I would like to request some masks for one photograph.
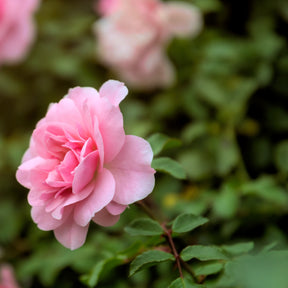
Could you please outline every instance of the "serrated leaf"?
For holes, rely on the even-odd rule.
[[[172,227],[172,231],[178,233],[184,233],[192,230],[208,222],[209,220],[206,218],[199,216],[194,215],[190,213],[186,213],[178,216],[173,222]]]
[[[130,225],[125,228],[125,231],[130,234],[134,236],[138,235],[149,236],[154,236],[163,234],[163,230],[160,224],[157,222],[151,219],[147,218],[143,218],[141,219],[137,219],[131,222]]]
[[[252,242],[245,242],[243,243],[238,243],[230,245],[223,245],[220,247],[224,250],[223,251],[234,256],[247,253],[251,251],[254,247],[254,243]]]
[[[169,174],[176,178],[180,179],[184,179],[186,178],[186,174],[183,168],[179,163],[172,159],[167,157],[161,157],[153,160],[152,165],[153,168],[159,171],[161,171]]]
[[[174,256],[172,254],[157,250],[151,250],[145,252],[140,255],[139,255],[131,262],[130,267],[130,271],[129,276],[133,275],[140,270],[152,266],[161,262],[167,261],[171,261],[175,260]]]
[[[179,146],[181,145],[181,141],[177,139],[171,138],[165,135],[160,133],[156,133],[149,137],[148,141],[150,144],[153,151],[153,154],[156,155],[166,148],[170,148]]]
[[[185,261],[188,261],[194,258],[198,259],[202,261],[215,260],[227,260],[228,258],[221,248],[214,246],[210,246],[194,245],[192,246],[188,246],[182,250],[181,255],[180,253],[181,258]]]
[[[171,283],[168,288],[205,288],[206,286],[193,283],[187,279],[185,277],[184,279],[179,277],[180,278],[178,278]]]

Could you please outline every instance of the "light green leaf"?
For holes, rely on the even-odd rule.
[[[224,267],[224,263],[216,262],[212,262],[208,263],[204,262],[201,262],[193,267],[193,270],[196,276],[205,275],[211,275],[219,273],[223,268]]]
[[[143,253],[135,258],[130,265],[130,271],[129,276],[133,275],[140,270],[157,264],[161,262],[167,261],[171,261],[175,260],[174,256],[172,254],[157,250],[151,250]]]
[[[240,203],[239,199],[238,186],[236,186],[231,183],[226,183],[221,189],[220,193],[217,194],[213,203],[213,211],[218,217],[225,218],[233,218],[237,212]]]
[[[131,222],[130,225],[125,228],[125,231],[130,234],[134,236],[136,235],[151,236],[159,235],[163,234],[163,230],[160,224],[157,222],[151,219],[147,218],[143,218],[141,219],[137,219]]]
[[[199,216],[194,215],[189,213],[185,213],[178,216],[173,222],[172,227],[172,231],[178,233],[184,233],[192,230],[208,222],[209,220],[206,218]]]
[[[194,245],[192,246],[188,246],[182,250],[181,255],[180,253],[181,258],[185,261],[188,261],[194,258],[198,259],[202,261],[213,260],[227,260],[228,258],[221,248],[214,246],[210,246]]]
[[[252,242],[242,242],[244,243],[240,243],[229,245],[223,245],[220,247],[224,250],[223,251],[234,256],[247,253],[251,251],[254,247],[254,243]]]
[[[153,168],[159,171],[161,171],[169,174],[176,178],[180,179],[184,179],[187,177],[183,168],[179,163],[172,159],[167,157],[161,157],[153,160],[152,165]]]
[[[157,134],[154,134],[148,138],[148,141],[152,148],[154,156],[155,155],[159,154],[162,150],[169,148],[176,147],[181,145],[181,141],[177,139],[173,138],[171,138],[165,135],[160,133],[155,133]]]

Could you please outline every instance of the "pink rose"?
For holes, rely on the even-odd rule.
[[[173,2],[163,3],[159,0],[100,0],[97,6],[103,17],[95,23],[94,28],[98,43],[98,55],[101,62],[114,70],[122,79],[134,87],[145,88],[165,87],[172,84],[174,79],[174,69],[165,52],[167,46],[172,37],[177,36],[192,36],[197,34],[201,30],[202,24],[201,14],[197,8],[189,4],[180,2]]]
[[[140,137],[125,134],[123,126],[123,117],[118,105],[129,92],[122,82],[110,80],[103,84],[99,91],[92,88],[72,88],[68,93],[59,103],[51,104],[45,117],[39,121],[32,135],[29,148],[25,154],[16,175],[18,181],[30,190],[27,200],[32,207],[32,217],[41,230],[53,230],[56,237],[63,245],[74,250],[84,244],[90,220],[102,226],[110,226],[115,224],[128,205],[145,197],[153,191],[155,170],[150,167],[153,155],[150,144]]]
[[[26,54],[29,49],[35,33],[34,29],[34,25],[32,16],[38,6],[38,0],[0,0],[0,63],[13,63],[18,61],[22,59]]]
[[[13,270],[10,266],[6,265],[4,265],[0,267],[0,288],[19,288],[19,287],[15,279],[14,275]]]

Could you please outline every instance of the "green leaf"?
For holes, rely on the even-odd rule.
[[[207,286],[201,285],[200,285],[193,283],[188,279],[184,278],[185,279],[178,277],[180,278],[178,278],[171,283],[168,288],[204,288]]]
[[[148,236],[152,236],[159,235],[163,234],[163,230],[160,224],[157,222],[151,219],[147,218],[143,218],[141,219],[137,219],[131,222],[130,225],[125,228],[125,231],[130,234],[134,236],[139,235]]]
[[[243,184],[240,188],[244,195],[255,195],[269,202],[280,206],[284,206],[287,207],[288,201],[288,196],[285,189],[279,186],[272,177],[267,176],[263,176],[253,181]]]
[[[152,148],[154,156],[155,155],[159,154],[162,150],[170,148],[179,146],[181,145],[181,141],[177,139],[173,138],[171,138],[165,135],[160,133],[155,133],[157,134],[154,134],[148,138],[148,141]]]
[[[221,187],[221,191],[217,194],[213,203],[213,212],[218,216],[222,218],[233,218],[237,212],[240,203],[239,198],[239,194],[237,190],[239,187],[234,184],[230,183],[225,183],[223,187]]]
[[[140,255],[137,256],[132,262],[130,266],[130,271],[129,276],[133,275],[140,270],[157,264],[161,262],[167,261],[171,261],[175,260],[174,256],[172,254],[157,250],[151,250],[145,252]]]
[[[122,264],[124,259],[120,256],[110,258],[101,260],[94,266],[90,274],[81,276],[81,281],[86,284],[90,287],[95,287],[97,283],[98,283],[102,273],[106,273],[116,267]]]
[[[207,263],[205,262],[201,262],[193,267],[193,270],[196,276],[205,275],[211,275],[219,273],[223,268],[224,267],[224,263],[216,262],[211,262]]]
[[[172,231],[178,233],[184,233],[192,230],[208,222],[209,220],[206,218],[199,216],[194,215],[189,213],[185,213],[180,215],[173,221],[172,227]]]
[[[183,168],[179,163],[172,159],[167,157],[161,157],[153,160],[152,165],[153,168],[159,171],[161,171],[169,174],[176,178],[180,179],[184,179],[186,178],[186,174]]]
[[[287,141],[283,141],[276,147],[275,156],[275,161],[277,168],[281,171],[285,173],[288,173],[288,141],[286,140]]]
[[[247,253],[251,251],[254,247],[254,243],[252,242],[242,242],[244,243],[240,243],[229,245],[223,245],[220,247],[224,250],[223,251],[234,256]]]
[[[181,255],[180,253],[181,258],[185,261],[188,261],[194,258],[198,259],[202,261],[213,260],[227,260],[228,258],[221,248],[214,246],[210,246],[194,245],[192,246],[188,246],[182,250]]]
[[[192,178],[193,179],[198,180],[208,178],[213,172],[214,161],[212,158],[213,155],[203,147],[196,147],[196,148],[192,150],[188,150],[181,154],[179,160],[187,172],[188,176]]]

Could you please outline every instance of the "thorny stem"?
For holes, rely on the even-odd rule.
[[[145,201],[138,201],[137,203],[142,210],[151,218],[159,223],[163,229],[164,233],[164,237],[166,238],[174,256],[176,260],[176,262],[180,277],[183,279],[182,267],[192,276],[197,284],[198,280],[195,274],[189,265],[183,260],[181,258],[176,248],[173,240],[172,233],[171,229],[168,229],[165,223],[163,225],[163,221],[159,220],[159,219],[155,214],[144,202]]]

